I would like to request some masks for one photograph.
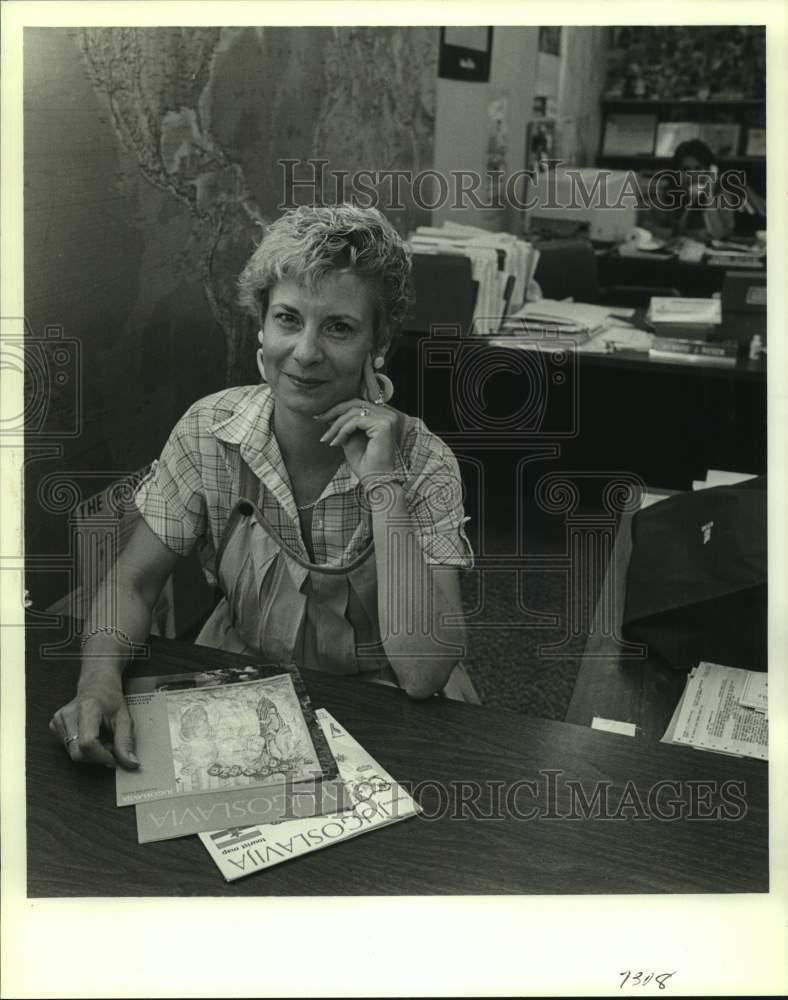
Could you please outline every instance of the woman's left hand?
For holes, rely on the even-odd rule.
[[[396,454],[395,435],[397,416],[395,412],[385,405],[371,403],[360,398],[342,401],[314,418],[330,425],[320,440],[332,446],[342,446],[350,468],[360,480],[368,475],[394,471]]]

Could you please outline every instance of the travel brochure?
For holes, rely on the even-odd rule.
[[[117,802],[120,806],[190,794],[223,791],[282,783],[283,778],[296,782],[324,776],[289,673],[273,677],[234,684],[179,690],[162,690],[126,696],[139,745],[141,765],[138,770],[117,769]]]
[[[142,844],[198,834],[228,880],[415,815],[420,808],[326,710],[314,710],[297,667],[252,665],[131,679],[125,698],[134,722],[140,766],[138,770],[116,769],[116,805],[135,805],[138,842]]]
[[[197,671],[173,675],[131,678],[126,699],[135,728],[140,766],[137,770],[116,769],[116,805],[135,805],[139,843],[197,834],[228,822],[269,821],[334,812],[349,805],[337,765],[319,725],[300,674],[294,666],[249,665],[244,667]]]
[[[335,844],[414,816],[420,812],[420,807],[336,720],[325,710],[317,709],[317,717],[339,766],[339,770],[352,804],[348,810],[331,815],[231,828],[200,834],[200,839],[226,880],[232,881],[291,859]]]

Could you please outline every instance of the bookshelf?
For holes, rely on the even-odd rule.
[[[614,169],[632,169],[645,176],[669,166],[671,157],[667,150],[694,134],[708,144],[715,153],[715,161],[720,167],[739,168],[745,171],[747,183],[760,193],[765,195],[766,159],[764,155],[748,153],[752,143],[765,136],[765,100],[756,98],[727,99],[710,97],[705,99],[605,97],[602,101],[602,124],[597,165]],[[709,140],[717,132],[716,138],[728,136],[728,149]],[[636,152],[626,150],[628,130],[632,136],[632,147]]]

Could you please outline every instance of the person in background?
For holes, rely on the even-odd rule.
[[[459,661],[463,648],[459,570],[473,566],[473,554],[465,534],[461,479],[454,454],[422,421],[390,407],[391,381],[380,372],[392,340],[404,318],[411,298],[410,252],[394,229],[377,210],[344,205],[332,207],[298,207],[269,226],[239,280],[241,302],[260,325],[257,363],[263,383],[226,389],[195,403],[176,426],[135,498],[142,519],[104,584],[85,627],[83,664],[75,698],[56,712],[49,725],[74,761],[137,767],[131,721],[123,699],[122,676],[132,645],[146,643],[153,606],[178,560],[197,547],[205,575],[224,595],[197,638],[197,643],[314,670],[393,683],[417,699],[441,692],[474,700]]]
[[[735,225],[735,212],[725,205],[718,182],[718,170],[709,147],[702,140],[692,139],[679,144],[674,153],[669,170],[665,172],[658,189],[650,198],[651,205],[638,220],[638,226],[651,232],[656,238],[666,240],[676,237],[686,237],[702,242],[727,239],[733,232]]]

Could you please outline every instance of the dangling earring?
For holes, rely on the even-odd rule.
[[[263,383],[266,383],[267,381],[263,359],[263,351],[261,347],[256,353],[256,360],[258,369]],[[262,328],[258,333],[258,340],[262,345],[263,335]]]
[[[377,405],[381,405],[388,402],[392,397],[394,393],[394,386],[392,380],[386,375],[379,371],[383,366],[384,360],[383,355],[377,355],[372,362],[375,370],[374,376],[379,388],[379,394],[372,402]]]

